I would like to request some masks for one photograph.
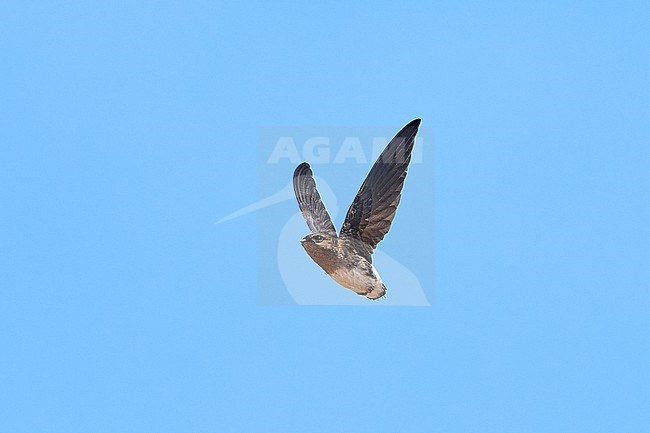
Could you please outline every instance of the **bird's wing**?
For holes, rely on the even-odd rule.
[[[304,162],[297,167],[294,173],[293,180],[294,191],[302,214],[308,226],[313,233],[324,233],[336,237],[336,231],[329,215],[321,199],[316,187],[312,172],[308,163]]]
[[[416,118],[399,131],[386,147],[375,163],[362,185],[347,213],[341,232],[341,236],[351,237],[362,241],[369,246],[371,252],[383,238],[389,230],[401,197],[401,193],[415,139],[421,120]]]

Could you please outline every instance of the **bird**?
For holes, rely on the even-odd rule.
[[[297,166],[293,175],[294,191],[301,213],[311,233],[300,240],[302,246],[315,263],[319,265],[332,279],[342,286],[371,300],[377,300],[385,296],[387,289],[378,272],[372,263],[372,256],[377,245],[388,233],[396,213],[411,157],[412,150],[421,121],[418,117],[403,127],[387,145],[375,162],[348,210],[339,235],[337,233],[330,216],[319,195],[310,165],[306,161]]]

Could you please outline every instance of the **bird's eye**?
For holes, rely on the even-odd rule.
[[[315,237],[313,238],[315,242],[319,242],[323,241],[324,238],[322,236],[318,235],[315,235],[317,236],[313,236]]]

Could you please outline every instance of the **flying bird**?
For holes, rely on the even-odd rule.
[[[389,230],[398,206],[415,139],[421,120],[415,119],[402,128],[388,144],[374,164],[353,201],[346,215],[341,231],[338,235],[318,192],[309,163],[303,162],[297,167],[293,176],[294,191],[302,214],[311,232],[301,240],[301,244],[311,258],[339,284],[369,299],[375,300],[385,296],[386,288],[372,262],[372,255],[378,243],[382,240]]]

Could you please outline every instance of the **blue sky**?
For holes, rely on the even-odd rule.
[[[606,5],[593,2],[441,2],[353,3],[125,2],[10,2],[0,4],[0,102],[0,244],[0,430],[8,432],[396,432],[643,432],[650,423],[650,314],[650,180],[650,97],[648,5],[640,1]],[[416,116],[434,133],[433,159],[411,171],[395,225],[382,247],[416,272],[432,302],[432,307],[260,306],[258,230],[264,211],[216,225],[218,219],[258,199],[259,127],[376,126],[395,131]],[[368,167],[339,171],[329,165],[321,174],[333,180],[343,203],[354,194]],[[423,226],[421,205],[433,209],[434,228]],[[296,211],[291,201],[265,212]],[[291,178],[288,164],[276,178]]]

